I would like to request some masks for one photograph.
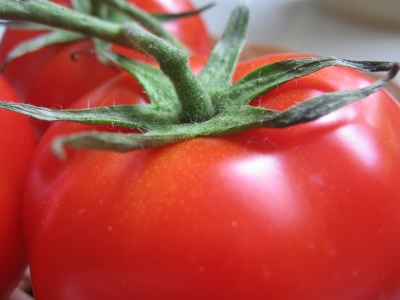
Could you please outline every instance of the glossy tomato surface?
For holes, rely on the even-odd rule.
[[[12,291],[17,285],[23,274],[23,272],[27,265],[27,261],[24,243],[22,225],[22,204],[23,186],[27,173],[28,165],[35,149],[35,142],[32,129],[27,117],[11,112],[0,109],[0,139],[1,143],[0,150],[0,243],[0,300],[7,300]],[[18,102],[17,97],[4,79],[0,77],[0,99],[9,101]]]
[[[131,299],[244,300],[248,299],[291,300],[397,300],[400,296],[400,186],[397,181],[400,170],[400,106],[387,92],[382,91],[310,123],[283,129],[256,129],[232,136],[198,138],[158,148],[121,154],[112,152],[68,149],[68,158],[61,162],[50,150],[53,139],[61,134],[93,129],[93,127],[63,122],[52,125],[39,145],[27,185],[24,206],[26,240],[34,289],[39,300],[77,299]],[[251,103],[265,107],[281,109],[322,93],[365,86],[372,81],[363,74],[343,67],[330,67],[283,85]],[[125,75],[76,102],[74,108],[116,103],[144,103],[143,96]],[[240,63],[235,80],[259,64],[289,58],[294,55],[282,55]]]
[[[98,62],[96,55],[87,52],[93,48],[92,42],[88,40],[79,41],[48,46],[36,51],[15,59],[5,69],[4,76],[17,93],[23,102],[29,103],[39,106],[54,108],[65,108],[91,90],[118,74],[115,70]],[[191,52],[200,55],[207,55],[210,51],[210,41],[203,19],[200,15],[165,23],[165,27],[177,36],[188,48]],[[193,6],[189,0],[175,0],[171,1],[157,0],[130,0],[145,11],[154,12],[174,13],[193,10]],[[0,43],[0,64],[4,63],[7,53],[19,43],[38,34],[34,31],[7,29]],[[42,122],[34,122],[33,124],[39,138],[48,127],[48,123]],[[138,52],[115,46],[114,50],[123,54],[136,57],[147,60],[142,56],[138,56]],[[70,0],[52,0],[66,6],[70,6]],[[72,60],[71,55],[77,51],[82,54],[77,55],[78,61]]]

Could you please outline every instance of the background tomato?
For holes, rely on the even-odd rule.
[[[52,139],[61,134],[94,129],[90,126],[62,122],[52,125],[39,145],[27,185],[24,205],[24,217],[27,234],[27,245],[34,289],[39,300],[78,299],[196,299],[345,300],[394,300],[400,298],[400,187],[397,182],[400,171],[400,107],[394,99],[382,91],[310,123],[283,129],[256,129],[232,136],[199,138],[173,144],[156,149],[142,150],[123,154],[110,152],[68,149],[68,159],[60,162],[50,151]],[[284,85],[256,100],[251,104],[280,109],[322,93],[368,85],[372,81],[362,73],[342,67],[330,67]],[[132,88],[131,79],[121,76],[75,103],[74,108],[117,103],[144,103],[141,92]],[[239,65],[235,80],[251,69],[262,63],[288,58],[294,55],[280,55],[244,62]]]
[[[80,54],[78,62],[71,60],[71,54],[77,51],[85,51],[93,49],[92,41],[87,40],[48,46],[32,53],[27,54],[12,61],[4,71],[4,76],[17,93],[22,101],[39,106],[55,108],[67,107],[73,102],[94,88],[117,74],[115,70],[98,62],[96,56],[92,54]],[[165,23],[165,27],[175,34],[192,52],[201,55],[207,55],[210,51],[210,40],[202,19],[200,15]],[[171,1],[155,0],[130,0],[145,11],[153,12],[176,13],[195,9],[189,0],[175,0]],[[4,63],[7,53],[21,42],[38,34],[37,32],[12,29],[7,29],[0,44],[0,63]],[[44,122],[35,122],[34,126],[37,136],[41,136],[49,125]],[[125,54],[137,56],[132,51],[119,47],[114,47],[114,50]],[[67,6],[71,5],[69,0],[52,1]]]
[[[27,265],[27,261],[23,239],[22,222],[22,189],[25,179],[29,163],[35,147],[35,143],[32,128],[26,116],[0,109],[0,139],[1,143],[0,152],[0,242],[0,300],[6,300],[20,280]],[[17,102],[18,100],[16,96],[4,79],[0,77],[0,99]]]

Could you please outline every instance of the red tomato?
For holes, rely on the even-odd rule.
[[[232,136],[197,138],[157,148],[121,154],[112,152],[68,149],[68,160],[60,161],[52,153],[49,146],[57,135],[94,129],[90,126],[62,122],[52,125],[38,147],[26,190],[24,212],[28,252],[34,289],[39,300],[81,299],[174,299],[331,300],[394,300],[400,298],[400,186],[397,181],[400,170],[400,106],[384,90],[312,122],[283,129],[256,129]],[[330,67],[283,85],[252,103],[264,107],[283,108],[321,93],[365,86],[372,81],[363,74],[343,67]],[[145,103],[139,91],[132,88],[131,80],[125,74],[83,98],[73,106],[80,107],[125,103]],[[235,79],[241,77],[249,70],[266,61],[281,60],[280,55],[240,63]]]
[[[94,49],[91,41],[87,40],[80,41],[48,46],[32,53],[27,54],[11,62],[4,71],[4,76],[24,102],[40,106],[55,108],[66,107],[94,88],[117,74],[116,71],[98,62],[96,56],[92,54],[79,54],[79,62],[71,60],[71,54],[77,51]],[[172,32],[194,53],[204,55],[208,54],[210,50],[210,40],[201,16],[192,17],[165,23],[167,28]],[[193,6],[189,0],[175,0],[171,1],[157,0],[129,0],[148,12],[166,12],[173,13],[192,10]],[[34,32],[11,29],[7,29],[3,37],[0,46],[0,63],[4,62],[7,53],[19,43],[38,34]],[[34,126],[38,136],[42,135],[49,125],[43,122],[35,122]],[[115,46],[114,50],[124,54],[138,57],[137,53],[130,50]],[[70,0],[53,0],[53,2],[69,6]]]
[[[0,242],[0,300],[6,300],[20,280],[27,265],[27,260],[25,251],[22,227],[22,189],[27,173],[28,165],[35,149],[35,142],[31,126],[27,118],[22,115],[0,109],[0,139],[1,143],[0,152]],[[15,94],[3,78],[0,77],[0,99],[17,102],[18,100]]]

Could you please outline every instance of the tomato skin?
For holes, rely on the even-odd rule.
[[[27,259],[25,250],[22,226],[22,189],[27,173],[28,165],[35,149],[35,142],[31,125],[26,117],[18,114],[0,109],[0,139],[1,143],[0,152],[0,242],[0,300],[6,300],[20,280],[27,265]],[[2,77],[0,77],[0,98],[9,101],[19,102],[15,94]]]
[[[400,242],[400,190],[397,177],[400,170],[400,133],[399,105],[386,92],[382,91],[310,123],[283,129],[257,129],[226,137],[198,138],[158,148],[121,154],[111,152],[68,149],[68,160],[60,161],[51,153],[50,146],[52,139],[61,134],[86,130],[93,127],[62,122],[52,125],[39,145],[26,189],[24,212],[28,252],[35,293],[40,300],[83,299],[196,299],[347,300],[399,299],[400,293]],[[364,74],[345,68],[331,67],[283,85],[252,103],[268,107],[281,107],[277,102],[292,104],[323,92],[364,86],[371,81]],[[129,89],[129,79],[122,77],[77,102],[73,107],[83,107],[116,101],[141,103],[145,101],[137,90]],[[239,65],[236,79],[253,67],[266,59],[262,58]],[[269,56],[267,60],[280,60],[281,56]]]
[[[90,40],[79,41],[49,46],[15,59],[4,69],[4,76],[14,89],[22,101],[39,106],[54,108],[66,108],[73,102],[101,84],[118,74],[115,70],[98,62],[95,54],[83,53],[94,48]],[[166,23],[165,27],[173,33],[194,53],[201,55],[208,55],[211,48],[208,34],[201,16],[196,16]],[[172,1],[154,0],[130,0],[145,11],[158,12],[178,12],[192,10],[193,6],[189,0],[176,0]],[[7,54],[19,43],[38,34],[39,33],[13,29],[7,29],[1,41],[0,48],[0,63],[4,62]],[[135,51],[114,45],[113,50],[125,55],[145,60],[149,60]],[[37,137],[42,136],[49,124],[45,122],[33,122]],[[70,6],[70,0],[51,0],[61,5]],[[73,61],[70,56],[77,51],[83,52],[77,56],[78,61]]]

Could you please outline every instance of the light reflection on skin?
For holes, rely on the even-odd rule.
[[[335,144],[344,148],[343,152],[352,155],[351,159],[355,161],[360,161],[361,164],[368,168],[374,166],[378,161],[378,156],[379,149],[377,149],[376,138],[370,136],[371,129],[367,127],[372,126],[376,121],[379,105],[378,101],[369,101],[369,106],[368,113],[360,114],[364,107],[346,106],[334,112],[322,117],[314,122],[318,126],[328,126],[334,124],[342,124],[334,132],[336,141]]]
[[[293,222],[299,221],[299,213],[296,200],[294,193],[291,175],[285,172],[279,157],[275,155],[262,155],[236,162],[229,167],[229,176],[236,177],[240,177],[232,182],[240,182],[244,186],[251,186],[253,189],[245,189],[232,187],[239,196],[248,201],[251,208],[261,214],[265,214],[265,217],[278,221],[277,224],[293,226]]]
[[[257,213],[262,214],[267,218],[277,221],[276,223],[282,226],[293,226],[293,223],[297,224],[301,223],[303,218],[307,215],[307,206],[303,205],[297,201],[300,198],[295,194],[302,191],[294,174],[288,169],[293,168],[284,166],[289,161],[280,158],[280,154],[276,152],[242,159],[229,165],[230,175],[235,178],[232,182],[241,182],[245,186],[252,186],[251,190],[244,191],[234,186],[231,188],[244,199],[250,199],[248,202]],[[351,107],[346,107],[338,113],[332,113],[321,118],[315,122],[315,126],[320,127],[328,126],[333,130],[328,133],[334,135],[332,147],[336,148],[340,152],[349,156],[346,161],[352,161],[358,165],[368,168],[374,167],[379,162],[377,157],[379,150],[374,139],[369,136],[370,129],[368,129],[369,124],[364,122],[354,122],[360,117],[356,110]],[[315,185],[319,186],[324,185],[324,178],[320,173],[312,175],[311,179]]]
[[[376,149],[376,144],[373,138],[368,136],[369,134],[369,130],[361,128],[361,125],[351,125],[342,127],[336,131],[337,138],[343,141],[337,142],[341,145],[343,145],[349,149],[346,149],[346,153],[352,154],[352,159],[361,161],[360,165],[363,165],[369,168],[375,166],[378,161],[378,149]]]
[[[363,108],[358,108],[353,105],[353,106],[348,105],[326,115],[321,117],[313,122],[313,126],[319,127],[330,126],[334,125],[341,126],[347,124],[351,124],[351,123],[356,121],[356,119],[360,117],[360,113],[359,110]]]

